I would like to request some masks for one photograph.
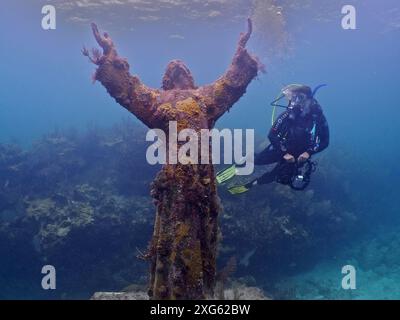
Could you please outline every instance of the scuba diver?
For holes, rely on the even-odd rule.
[[[329,144],[329,129],[328,124],[321,107],[314,97],[319,88],[326,85],[320,85],[313,92],[309,86],[304,85],[293,84],[282,89],[281,94],[271,105],[274,106],[273,119],[276,107],[283,107],[287,109],[274,121],[268,136],[270,144],[266,149],[255,155],[254,165],[268,165],[278,163],[272,170],[244,185],[232,187],[227,190],[232,194],[240,194],[248,191],[256,185],[261,185],[276,182],[289,186],[295,190],[304,190],[310,182],[311,173],[316,170],[316,163],[311,161],[311,157],[327,148]],[[216,179],[219,184],[226,182],[235,176],[240,165],[234,165],[216,174]],[[279,105],[278,102],[285,97],[289,102],[287,106]]]

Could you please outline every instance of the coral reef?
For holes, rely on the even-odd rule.
[[[360,238],[348,245],[331,257],[323,259],[310,271],[299,273],[276,282],[273,289],[276,298],[281,299],[358,299],[362,300],[379,299],[400,299],[398,285],[400,278],[400,255],[397,249],[400,243],[398,225],[393,226],[382,225],[375,230],[366,234]],[[343,290],[341,286],[341,282],[343,275],[341,272],[342,267],[348,264],[354,266],[356,271],[356,290]]]
[[[237,285],[239,286],[234,286],[233,288],[225,290],[224,294],[225,300],[271,300],[271,298],[265,295],[265,294],[260,288],[254,287],[248,287],[244,285]]]
[[[148,167],[143,156],[146,147],[143,143],[144,131],[132,125],[122,123],[114,129],[90,131],[80,135],[53,133],[39,141],[28,151],[23,151],[11,146],[1,145],[0,184],[0,255],[8,258],[2,260],[1,273],[14,269],[16,265],[20,265],[22,278],[28,283],[31,268],[35,270],[48,261],[58,266],[58,271],[66,276],[61,278],[60,283],[69,297],[87,297],[86,290],[94,291],[99,285],[105,289],[118,289],[131,283],[132,279],[139,282],[141,278],[135,276],[139,270],[144,274],[144,265],[136,258],[137,248],[145,248],[152,226],[151,220],[152,202],[148,195],[150,188],[150,177],[156,173],[157,168]],[[9,275],[10,285],[13,281],[13,270]],[[19,263],[24,256],[29,262]],[[52,169],[57,162],[57,170]],[[78,268],[77,261],[82,268]]]
[[[144,158],[146,147],[145,130],[127,121],[108,129],[92,128],[85,132],[53,132],[37,142],[27,151],[12,145],[0,145],[0,254],[3,258],[0,269],[3,298],[46,298],[44,291],[37,289],[37,270],[50,261],[63,276],[59,280],[59,290],[50,297],[67,298],[89,298],[95,291],[119,291],[133,283],[146,284],[146,264],[135,256],[143,257],[153,228],[153,204],[149,195],[151,180],[159,168],[149,166]],[[321,161],[322,165],[314,176],[309,190],[304,193],[296,193],[283,186],[273,185],[258,188],[243,196],[235,197],[220,189],[223,211],[219,216],[221,228],[217,238],[222,239],[218,247],[219,266],[233,266],[224,270],[236,270],[234,276],[243,278],[243,283],[251,287],[262,285],[274,298],[293,297],[272,285],[278,278],[304,271],[321,259],[334,255],[336,248],[358,234],[368,223],[364,208],[366,195],[379,208],[372,189],[371,194],[348,192],[345,186],[359,180],[359,175],[353,170],[351,176],[337,158],[347,164],[350,160],[339,151],[334,151]],[[176,231],[175,246],[182,242],[191,229],[187,223],[180,223]],[[379,257],[371,251],[360,250],[360,261],[367,261],[369,256]],[[188,263],[196,256],[183,251],[181,258]],[[375,251],[396,252],[393,248],[385,250],[379,245]],[[385,254],[381,260],[394,256]],[[225,286],[230,287],[230,281],[225,280]],[[362,262],[373,266],[374,262]],[[329,176],[329,185],[324,179]],[[178,259],[173,254],[170,259]]]

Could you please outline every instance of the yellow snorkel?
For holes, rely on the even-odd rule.
[[[275,100],[271,103],[271,106],[273,106],[272,116],[271,121],[271,125],[273,125],[275,121],[276,109],[278,107],[282,107],[282,106],[275,104],[279,101],[285,96],[282,92],[281,94],[277,96]]]

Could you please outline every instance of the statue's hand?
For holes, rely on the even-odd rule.
[[[108,56],[114,53],[116,54],[112,40],[106,32],[102,35],[100,33],[96,24],[91,22],[91,26],[93,34],[97,42],[103,50],[103,55]]]
[[[248,41],[249,40],[252,33],[253,27],[251,18],[248,18],[248,29],[246,33],[241,33],[239,43],[239,47],[244,48],[245,48],[246,45]]]
[[[97,42],[103,50],[103,52],[96,48],[92,49],[92,56],[87,48],[83,47],[82,52],[83,55],[89,58],[91,62],[97,65],[102,65],[106,60],[111,60],[117,57],[117,53],[112,40],[110,36],[105,32],[102,36],[100,33],[95,23],[91,23],[92,32]]]
[[[92,50],[93,56],[93,58],[90,54],[89,50],[84,46],[81,51],[83,55],[84,56],[88,57],[91,62],[97,65],[99,64],[99,59],[101,55],[101,54],[98,53],[99,50],[95,49]]]
[[[100,33],[96,24],[92,22],[91,25],[92,31],[95,38],[99,45],[102,46],[103,40],[102,35],[101,37]]]
[[[89,57],[90,57],[90,55],[89,50],[85,47],[83,47],[81,51],[84,56]]]

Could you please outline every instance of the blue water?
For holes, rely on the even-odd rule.
[[[357,10],[357,30],[345,30],[341,28],[341,7],[349,1],[277,1],[276,5],[281,6],[285,21],[284,30],[289,37],[288,45],[281,51],[266,50],[279,46],[276,42],[262,43],[263,33],[273,32],[274,28],[262,30],[250,42],[249,49],[261,57],[268,71],[251,84],[245,96],[216,124],[220,128],[254,128],[258,136],[265,137],[271,122],[271,109],[269,105],[283,86],[292,83],[304,83],[313,87],[326,82],[328,87],[321,89],[317,96],[329,121],[331,132],[331,144],[323,157],[335,159],[339,169],[346,174],[346,185],[358,206],[357,215],[365,227],[363,233],[356,236],[343,249],[335,248],[335,253],[316,262],[313,269],[295,274],[283,279],[275,287],[292,286],[300,289],[289,298],[310,299],[399,298],[400,260],[392,243],[398,241],[399,205],[399,131],[400,106],[397,97],[400,80],[400,6],[397,0],[375,0],[351,1]],[[170,60],[178,58],[184,60],[193,72],[197,84],[210,83],[219,77],[229,65],[239,34],[245,27],[245,18],[250,11],[252,1],[206,1],[202,4],[192,1],[154,1],[151,11],[125,3],[115,4],[95,0],[79,1],[60,0],[52,1],[57,9],[57,30],[44,31],[41,27],[41,8],[47,1],[5,1],[0,6],[1,49],[0,54],[0,143],[17,143],[28,150],[35,140],[56,129],[66,130],[73,127],[83,131],[89,126],[111,126],[123,119],[139,122],[125,110],[118,106],[99,83],[91,84],[91,78],[94,68],[80,53],[82,45],[96,46],[88,24],[93,20],[109,32],[117,46],[120,55],[128,58],[132,73],[138,74],[148,86],[159,87],[165,67]],[[341,290],[340,266],[352,262],[360,271],[359,288],[351,292]],[[338,184],[329,185],[329,176],[322,189],[334,200],[340,202]],[[370,250],[370,260],[361,257],[364,250]],[[309,288],[311,280],[319,284]],[[220,13],[210,14],[214,9]]]

